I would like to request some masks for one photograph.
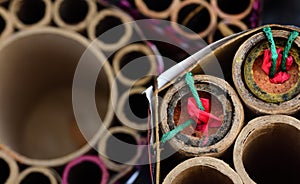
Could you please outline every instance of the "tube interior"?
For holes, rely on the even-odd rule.
[[[166,0],[162,1],[152,0],[143,0],[146,5],[147,5],[148,9],[153,10],[158,12],[167,10],[171,5],[174,0]]]
[[[10,173],[10,169],[8,163],[4,160],[1,158],[0,159],[0,172],[1,170],[0,175],[0,183],[5,183],[9,177]]]
[[[123,75],[132,80],[135,80],[140,79],[147,76],[148,73],[150,68],[150,62],[151,62],[147,55],[144,54],[144,53],[137,51],[132,51],[128,53],[127,53],[121,58],[120,65],[120,69]]]
[[[32,184],[36,183],[43,184],[51,184],[50,179],[42,173],[38,172],[33,172],[29,173],[25,178],[24,177],[20,183],[21,184]]]
[[[242,159],[245,169],[252,180],[253,180],[257,183],[263,184],[276,183],[295,183],[299,183],[300,159],[300,141],[299,143],[300,135],[300,131],[296,128],[286,124],[275,124],[256,131],[250,135],[245,143],[245,148],[242,157]]]
[[[129,134],[128,134],[120,132],[119,133],[115,133],[111,135],[114,137],[109,137],[108,142],[107,140],[106,154],[108,157],[109,158],[114,161],[114,160],[118,163],[126,163],[132,159],[136,154],[137,153],[136,146],[128,146],[128,144],[133,145],[137,145],[137,142],[134,137]]]
[[[102,173],[102,172],[99,166],[96,164],[92,162],[89,161],[85,161],[73,167],[72,168],[69,173],[68,178],[68,184],[72,184],[93,183],[97,184],[101,183]]]
[[[25,24],[32,24],[36,23],[41,20],[44,16],[46,11],[46,6],[44,1],[42,0],[22,0],[20,4],[19,10],[17,10],[17,15],[20,20]]]
[[[106,43],[115,43],[121,39],[124,34],[125,30],[123,23],[120,18],[113,16],[106,16],[99,22],[98,23],[96,27],[96,37],[99,37],[100,40]],[[104,35],[101,34],[106,33],[104,32],[109,31]],[[113,28],[117,26],[119,27],[114,29]],[[120,26],[121,25],[123,26]]]
[[[208,184],[215,184],[219,183],[226,184],[233,184],[233,182],[230,178],[219,171],[213,168],[205,166],[193,166],[195,167],[191,167],[185,170],[179,174],[174,177],[172,184],[191,184],[195,183]]]
[[[100,123],[87,121],[85,125],[84,137],[78,129],[73,110],[72,101],[72,88],[74,73],[77,65],[86,48],[83,44],[68,37],[57,34],[45,32],[23,37],[11,42],[2,48],[0,54],[0,86],[1,90],[0,101],[0,139],[2,143],[18,153],[32,159],[54,159],[71,153],[82,147],[82,140],[91,139],[98,131]],[[99,114],[103,121],[107,112],[110,95],[109,90],[110,90],[106,73],[103,68],[100,71],[95,92],[95,99]],[[82,57],[82,62],[86,62],[86,67],[89,69],[95,68],[94,63],[99,62],[99,58],[94,55],[91,51],[86,51],[89,52],[88,57]],[[85,92],[84,88],[79,90]]]
[[[1,34],[4,30],[6,26],[6,22],[2,16],[0,14],[0,36]]]
[[[224,13],[231,14],[237,14],[241,13],[246,10],[249,5],[251,1],[252,0],[217,0],[218,6]]]
[[[193,31],[193,32],[198,33],[202,32],[205,30],[206,30],[210,23],[211,19],[208,9],[204,7],[200,7],[203,5],[197,4],[191,4],[184,7],[179,11],[177,23],[181,24],[186,27]],[[189,16],[198,8],[203,8],[197,12],[191,17]]]
[[[59,13],[63,21],[69,24],[75,24],[79,23],[83,21],[87,15],[89,10],[88,4],[87,4],[86,0],[64,0],[61,4],[59,8]]]
[[[148,102],[145,95],[136,93],[138,94],[133,94],[129,96],[129,98],[125,104],[129,104],[129,106],[125,106],[123,110],[129,120],[131,120],[140,124],[147,124],[148,110],[147,112],[148,106]]]

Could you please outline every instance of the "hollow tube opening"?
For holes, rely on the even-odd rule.
[[[29,24],[27,25],[33,24],[38,22],[44,17],[46,10],[46,5],[44,1],[42,0],[22,0],[20,4],[20,6],[17,12],[16,13],[18,17],[24,24]]]
[[[217,0],[218,6],[222,11],[228,14],[238,14],[243,12],[244,11],[249,7],[251,0]]]
[[[108,158],[113,158],[111,159],[117,158],[119,163],[127,163],[134,158],[137,153],[137,150],[135,149],[128,149],[128,147],[126,144],[136,145],[138,144],[136,140],[132,135],[120,132],[112,134],[112,136],[108,138],[106,148],[106,154]]]
[[[110,34],[113,34],[113,36],[102,36],[101,39],[103,42],[108,43],[115,43],[117,42],[124,36],[125,28],[122,24],[123,24],[122,20],[120,18],[113,16],[106,16],[97,24],[96,29],[96,37],[98,37],[100,36],[107,31],[114,31],[114,32]],[[117,26],[119,26],[117,30],[112,29]],[[121,25],[123,26],[120,26]]]
[[[6,183],[6,182],[9,177],[10,173],[10,169],[8,164],[5,160],[0,158],[0,172],[1,170],[0,175],[0,183]]]
[[[42,173],[38,172],[32,172],[30,173],[21,180],[20,184],[32,184],[36,183],[43,184],[51,184],[50,180],[47,176]]]
[[[150,10],[153,10],[158,12],[166,10],[171,6],[174,0],[166,0],[162,1],[152,0],[143,0],[144,2]]]
[[[249,177],[257,183],[265,184],[270,183],[286,183],[287,181],[290,183],[298,183],[299,179],[300,157],[299,159],[300,151],[300,142],[298,141],[300,138],[300,131],[294,127],[286,124],[273,124],[275,125],[258,130],[249,137],[245,143],[244,153],[243,151],[242,159],[245,169],[248,173]]]
[[[61,4],[59,8],[59,13],[63,21],[69,24],[76,24],[82,22],[86,17],[88,13],[89,9],[88,5],[86,1],[87,0],[64,0]]]
[[[73,184],[92,183],[101,183],[102,173],[101,168],[96,164],[92,162],[88,161],[84,161],[79,164],[71,168],[68,177],[68,184]]]
[[[185,26],[191,30],[196,33],[198,33],[202,32],[206,30],[210,24],[211,18],[211,16],[207,8],[199,4],[189,4],[181,9],[178,14],[178,18],[177,23],[181,24],[184,26]],[[194,13],[195,14],[191,16],[195,10],[196,10],[199,9],[199,11]]]

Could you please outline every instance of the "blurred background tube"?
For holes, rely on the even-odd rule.
[[[54,18],[54,22],[61,28],[75,31],[82,32],[94,18],[95,14],[96,14],[97,8],[96,1],[92,0],[56,0],[54,3],[54,15],[53,13]]]
[[[52,4],[51,0],[12,0],[9,7],[13,22],[18,29],[22,29],[35,28],[44,26],[49,25],[52,19]]]

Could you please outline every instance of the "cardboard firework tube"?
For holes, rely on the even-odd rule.
[[[153,75],[157,74],[157,63],[154,55],[150,47],[145,44],[139,43],[134,43],[129,45],[128,45],[117,51],[112,61],[113,69],[116,75],[118,80],[123,84],[130,87],[136,85],[144,85],[151,80]],[[132,64],[135,63],[135,65]],[[137,70],[138,67],[138,72]]]
[[[299,156],[300,152],[299,148],[300,128],[300,121],[295,118],[285,115],[267,115],[251,120],[243,129],[237,139],[234,148],[234,165],[237,172],[240,176],[244,183],[284,183],[287,181],[290,183],[297,183],[299,180],[299,169],[300,163]]]
[[[18,174],[19,170],[16,161],[6,153],[0,150],[0,171],[1,169],[0,176],[0,183],[7,184],[14,184],[16,181]]]
[[[0,39],[2,39],[6,37],[7,37],[12,34],[13,30],[13,24],[11,18],[11,16],[4,8],[0,7]]]
[[[140,136],[135,130],[125,127],[120,126],[114,127],[109,129],[99,142],[98,149],[100,150],[99,155],[107,167],[109,169],[113,171],[120,172],[127,170],[128,167],[131,167],[137,163],[142,153],[142,149],[138,146],[140,143]],[[129,144],[136,145],[125,150],[123,144]],[[114,159],[117,159],[115,163]]]
[[[193,39],[199,39],[199,37],[203,38],[209,35],[209,33],[213,31],[213,30],[216,26],[217,22],[217,17],[212,7],[205,1],[191,0],[187,0],[189,1],[182,1],[179,6],[178,6],[172,11],[171,16],[171,24],[174,29],[179,33],[188,38]],[[191,30],[191,31],[184,30],[178,25],[182,25],[185,26]],[[188,14],[185,13],[188,12]]]
[[[158,2],[146,0],[135,0],[135,4],[137,7],[137,8],[141,13],[150,18],[165,19],[169,17],[171,12],[179,5],[180,1],[178,0],[167,0],[162,2],[156,1]]]
[[[5,150],[14,158],[22,164],[44,166],[60,166],[87,152],[96,143],[103,132],[103,128],[99,127],[99,123],[89,123],[83,135],[76,121],[74,115],[72,96],[73,92],[72,87],[76,68],[80,60],[86,62],[88,56],[88,63],[85,67],[95,68],[96,63],[103,62],[103,67],[99,71],[98,80],[96,80],[96,88],[93,92],[98,112],[97,116],[101,116],[103,126],[109,126],[113,117],[113,111],[110,101],[113,96],[110,91],[113,80],[112,70],[97,48],[91,47],[89,41],[85,38],[77,33],[54,28],[42,28],[23,31],[7,39],[0,43],[0,57],[1,81],[2,94],[0,100],[1,115],[0,132],[0,148]]]
[[[222,122],[221,127],[210,128],[207,140],[206,141],[204,136],[198,136],[194,131],[194,127],[191,125],[189,126],[169,140],[169,144],[183,157],[191,157],[204,155],[217,157],[224,153],[234,141],[238,134],[243,124],[244,117],[244,113],[242,105],[236,93],[228,83],[222,79],[206,75],[195,75],[194,78],[196,88],[200,97],[210,99],[211,108],[210,112],[216,116],[219,117]],[[186,108],[187,102],[187,98],[191,97],[191,92],[184,79],[169,89],[164,97],[161,107],[161,130],[163,134],[168,132],[189,119],[190,119]]]
[[[183,162],[174,168],[166,177],[163,182],[163,184],[170,184],[193,183],[197,183],[201,181],[201,183],[213,183],[236,184],[242,184],[241,180],[237,173],[227,164],[223,161],[215,158],[209,157],[197,157],[195,158],[189,159]]]
[[[300,47],[300,37],[296,38],[289,53],[294,58],[294,62],[291,68],[287,73],[291,75],[290,79],[282,84],[275,84],[270,81],[268,75],[264,73],[262,69],[261,70],[263,53],[265,49],[270,49],[269,44],[263,32],[260,32],[247,39],[239,48],[234,58],[232,69],[232,75],[235,86],[241,98],[249,109],[256,114],[295,114],[299,109],[300,105],[299,101],[300,93],[300,79],[299,75],[300,63],[299,55]],[[277,48],[283,48],[287,42],[290,32],[282,30],[273,30],[272,32]]]
[[[137,87],[124,92],[118,101],[117,109],[116,114],[118,118],[123,125],[139,131],[147,131],[148,129],[148,102],[146,97],[143,93],[146,89],[147,88]]]
[[[43,167],[29,167],[20,173],[17,180],[17,184],[25,184],[40,183],[58,184],[60,183],[60,179],[57,173],[53,170]]]
[[[95,15],[97,11],[97,6],[95,1],[93,0],[56,0],[54,3],[54,11],[53,9],[54,15],[53,13],[54,22],[60,27],[66,29],[80,32],[87,28],[88,24],[91,22]]]
[[[125,45],[129,41],[132,36],[133,32],[133,28],[132,24],[126,23],[131,21],[131,18],[129,16],[117,9],[111,8],[107,9],[105,9],[100,11],[93,19],[87,28],[88,36],[92,41],[96,40],[96,43],[99,47],[105,51],[112,51],[114,52]],[[104,33],[115,27],[116,26],[122,26],[122,28],[114,28],[119,30],[117,31],[118,35],[113,35],[113,37],[102,35]]]
[[[41,27],[46,26],[51,23],[52,15],[52,4],[51,0],[14,0],[10,3],[9,10],[10,11],[12,18],[13,22],[18,29],[24,29]]]
[[[87,183],[107,184],[109,179],[109,174],[105,165],[99,157],[86,155],[87,156],[82,156],[68,163],[64,170],[63,174],[62,179],[63,184],[69,184],[82,183],[89,182]]]
[[[255,0],[241,0],[243,1],[235,0],[211,0],[211,4],[219,16],[224,19],[240,19],[240,20],[244,18],[252,12],[253,6]]]
[[[232,34],[247,30],[248,28],[248,26],[244,23],[242,21],[233,19],[228,19],[230,20],[224,20],[220,21],[215,29],[208,37],[208,41],[209,43],[213,43],[213,42],[218,40],[224,37],[226,37],[232,35]]]

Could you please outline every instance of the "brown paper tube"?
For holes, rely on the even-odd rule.
[[[169,140],[170,145],[184,157],[190,157],[203,155],[212,156],[219,156],[226,151],[236,138],[243,124],[244,117],[244,113],[242,105],[237,95],[230,85],[226,81],[212,76],[204,75],[194,75],[195,85],[200,97],[209,99],[211,105],[210,112],[221,119],[222,123],[221,126],[216,128],[210,127],[208,131],[208,138],[201,135],[199,136],[192,125],[189,126]],[[189,88],[183,79],[182,80],[169,89],[164,97],[161,107],[161,129],[163,134],[168,132],[176,127],[190,119],[187,110],[187,99],[192,96]]]
[[[118,126],[120,127],[114,127],[109,129],[109,130],[100,140],[98,148],[100,149],[99,155],[107,167],[109,169],[113,171],[120,172],[122,172],[136,163],[140,157],[142,153],[142,148],[141,150],[138,146],[140,143],[140,137],[138,133],[132,129],[130,129],[126,127],[122,127]],[[130,149],[126,148],[124,148],[128,146],[122,144],[128,144],[137,145],[133,147],[130,147]],[[109,158],[116,158],[119,160],[114,161]],[[117,141],[121,141],[122,142],[117,142]],[[122,163],[119,162],[122,161]],[[113,140],[116,139],[118,140]],[[106,154],[101,154],[104,153]]]
[[[135,43],[124,47],[118,51],[116,53],[112,61],[113,69],[119,81],[125,85],[129,86],[138,85],[143,85],[150,81],[153,75],[156,75],[157,71],[157,65],[155,57],[151,49],[147,45],[139,43]]]
[[[184,1],[172,11],[171,16],[171,24],[173,28],[181,34],[191,39],[199,39],[199,37],[205,38],[215,27],[217,22],[217,17],[212,8],[206,1],[190,0],[186,1]],[[192,32],[190,31],[184,30],[177,24],[181,24],[192,30]]]
[[[143,93],[146,89],[147,88],[133,88],[123,93],[118,102],[116,114],[121,123],[126,126],[133,129],[140,131],[147,131],[148,129],[148,101],[146,97]]]
[[[240,178],[234,170],[227,164],[223,161],[215,158],[207,157],[197,157],[185,161],[180,164],[173,169],[166,177],[163,182],[163,184],[174,184],[193,183],[210,184],[214,183],[233,184],[243,184]]]
[[[96,40],[96,44],[102,49],[105,51],[115,51],[122,47],[129,41],[132,36],[133,32],[133,26],[127,22],[131,21],[131,20],[128,15],[127,15],[119,10],[110,8],[112,9],[107,9],[101,10],[91,22],[88,26],[87,31],[88,31],[88,35],[91,40]],[[117,34],[112,37],[108,36],[100,36],[105,32],[110,30],[116,26],[120,26],[120,28],[114,28],[119,30],[113,33],[117,32]]]
[[[60,183],[60,180],[57,173],[53,170],[47,169],[49,168],[39,167],[29,167],[20,173],[19,178],[18,176],[17,184],[31,184],[35,183],[48,184],[56,184]]]
[[[235,169],[240,176],[244,183],[250,184],[251,183],[259,183],[263,184],[268,183],[299,183],[299,175],[300,161],[299,157],[300,151],[300,121],[292,117],[284,115],[270,115],[259,117],[250,121],[242,130],[236,141],[234,149],[234,156],[233,154]]]
[[[52,4],[51,0],[13,0],[10,5],[9,9],[11,13],[12,18],[15,25],[18,29],[24,29],[40,27],[48,25],[51,21],[52,15]]]
[[[293,44],[289,54],[291,54],[295,61],[292,67],[288,72],[291,76],[289,80],[282,84],[277,84],[271,83],[267,74],[265,74],[261,68],[263,56],[263,51],[270,48],[266,37],[263,32],[260,32],[247,39],[239,48],[234,58],[232,69],[232,73],[233,81],[240,96],[250,110],[258,114],[264,113],[265,114],[293,114],[299,110],[300,105],[299,101],[300,93],[300,79],[299,74],[300,62],[299,58],[300,44],[300,39],[298,36]],[[274,30],[272,31],[276,46],[283,49],[287,42],[290,32],[282,30]]]
[[[0,150],[0,183],[7,184],[15,184],[18,174],[19,170],[16,161],[12,158],[6,153]]]
[[[3,38],[7,37],[12,34],[13,30],[13,26],[11,18],[11,16],[4,8],[0,7],[0,39],[4,39]]]
[[[224,37],[232,35],[232,34],[247,30],[248,28],[246,24],[241,21],[232,19],[228,20],[223,20],[218,23],[218,25],[214,31],[210,34],[209,34],[208,38],[208,42],[211,43],[220,39]]]
[[[69,30],[78,31],[80,32],[84,30],[92,20],[94,17],[96,13],[97,9],[96,2],[92,0],[56,0],[54,3],[54,13],[53,15],[54,21],[58,26]]]
[[[219,16],[224,19],[242,19],[244,18],[251,13],[253,6],[254,0],[211,0],[211,4]]]
[[[97,48],[90,46],[90,42],[82,36],[74,32],[61,30],[56,28],[41,28],[23,31],[9,38],[0,43],[0,78],[1,93],[0,102],[1,117],[0,122],[0,147],[9,152],[15,159],[24,164],[28,165],[51,166],[60,166],[90,150],[92,145],[96,146],[97,141],[103,132],[103,128],[99,128],[101,122],[87,121],[85,123],[86,127],[80,127],[85,130],[83,135],[78,127],[81,123],[75,121],[73,106],[72,95],[76,91],[72,89],[74,75],[76,68],[79,63],[86,62],[85,66],[91,70],[100,62],[106,60]],[[108,127],[113,117],[113,112],[110,100],[113,97],[110,91],[113,79],[112,70],[106,61],[100,70],[94,91],[96,104],[98,112],[96,115],[100,117],[104,126]],[[77,88],[84,93],[84,88]],[[85,140],[89,140],[88,145]]]
[[[135,3],[139,11],[143,14],[151,18],[164,19],[168,18],[169,17],[171,12],[179,5],[180,1],[178,0],[166,0],[162,1],[144,0],[135,0]]]

